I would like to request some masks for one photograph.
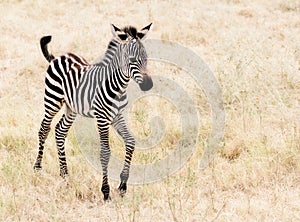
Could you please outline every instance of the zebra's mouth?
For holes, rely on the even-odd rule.
[[[143,78],[143,82],[139,84],[140,88],[142,91],[146,91],[150,90],[153,86],[153,82],[150,76],[146,75],[144,75]]]

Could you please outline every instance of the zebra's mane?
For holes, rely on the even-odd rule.
[[[95,63],[93,64],[96,65],[106,65],[110,63],[110,62],[113,58],[117,49],[118,45],[120,44],[117,40],[113,39],[112,39],[108,45],[107,49],[103,57],[97,59]]]
[[[108,45],[107,49],[105,53],[104,57],[100,58],[102,59],[97,59],[94,65],[106,65],[110,63],[110,62],[113,58],[117,49],[118,45],[120,44],[117,40],[113,39],[112,39]],[[121,31],[122,31],[126,34],[136,39],[138,38],[137,33],[138,33],[136,28],[132,26],[126,26],[121,29]]]
[[[126,26],[120,30],[122,30],[122,31],[134,38],[137,38],[137,29],[134,27],[130,26]]]

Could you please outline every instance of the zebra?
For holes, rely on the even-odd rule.
[[[101,190],[104,196],[104,200],[110,200],[110,187],[108,181],[108,164],[111,153],[109,145],[109,128],[111,124],[124,141],[126,149],[124,164],[120,177],[119,193],[122,197],[126,193],[129,174],[130,165],[135,145],[135,140],[129,131],[122,113],[128,102],[126,89],[131,78],[138,83],[142,91],[148,91],[154,86],[151,78],[147,73],[147,54],[144,46],[142,42],[146,37],[152,23],[138,31],[135,27],[129,26],[119,28],[111,23],[111,28],[113,36],[101,61],[94,64],[90,64],[82,57],[73,53],[69,53],[56,57],[49,52],[47,46],[51,40],[51,36],[45,36],[41,38],[40,43],[42,53],[49,63],[45,79],[45,88],[44,105],[45,111],[38,135],[39,139],[39,143],[38,154],[34,166],[35,171],[42,169],[42,161],[45,141],[49,133],[52,119],[62,107],[65,103],[65,111],[55,128],[55,136],[58,152],[60,171],[60,176],[64,178],[68,173],[64,144],[69,129],[74,121],[77,114],[87,117],[96,118],[100,141],[100,160],[103,174]]]

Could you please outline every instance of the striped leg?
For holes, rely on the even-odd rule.
[[[133,137],[130,133],[128,129],[124,118],[122,114],[119,114],[112,124],[115,129],[125,142],[126,150],[124,165],[123,169],[120,175],[121,182],[118,189],[120,193],[121,197],[122,195],[123,197],[126,192],[127,188],[127,181],[129,177],[129,172],[131,160],[135,145],[135,141]]]
[[[42,169],[42,164],[41,166],[43,156],[45,140],[46,140],[48,135],[50,131],[50,127],[53,116],[49,116],[49,118],[46,114],[45,117],[42,121],[40,129],[38,134],[39,138],[39,148],[38,153],[34,166],[34,170],[38,171],[38,170]]]
[[[66,158],[64,143],[65,145],[65,139],[69,130],[69,129],[74,121],[76,116],[76,113],[75,113],[68,108],[66,108],[66,112],[62,117],[56,126],[55,131],[55,135],[58,152],[59,161],[60,167],[60,176],[64,178],[68,173]]]
[[[103,177],[101,190],[104,196],[104,200],[106,201],[111,199],[109,195],[110,191],[110,188],[108,182],[108,165],[111,153],[109,145],[109,123],[101,121],[102,118],[97,118],[98,132],[99,130],[100,140],[100,144],[101,148],[100,153],[100,160],[102,167]]]
[[[50,126],[53,118],[61,108],[62,106],[62,98],[58,98],[57,100],[59,100],[54,104],[55,103],[50,104],[51,106],[45,104],[45,115],[43,120],[42,121],[40,129],[38,134],[39,138],[39,148],[38,153],[34,166],[34,170],[38,171],[39,170],[42,168],[42,164],[41,166],[43,156],[45,140],[46,140],[48,135],[50,131]]]

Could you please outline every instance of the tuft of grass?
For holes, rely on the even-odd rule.
[[[285,12],[299,12],[300,10],[300,3],[298,1],[294,0],[287,0],[289,1],[285,1],[281,3],[280,4],[279,6],[280,10],[281,10]]]

